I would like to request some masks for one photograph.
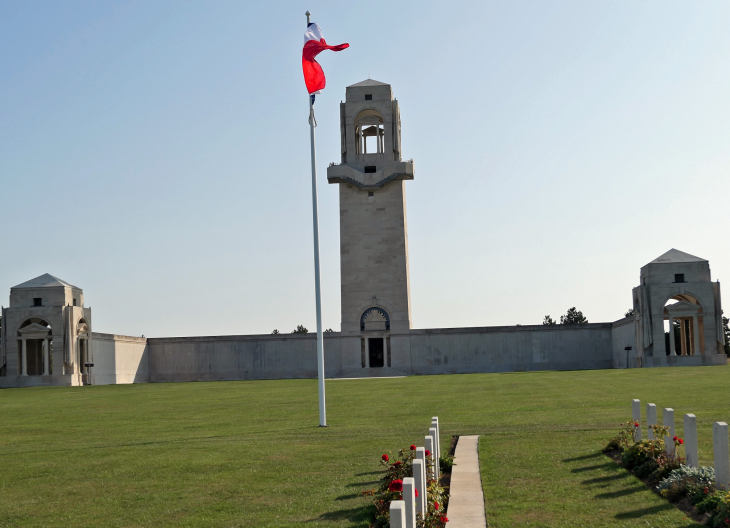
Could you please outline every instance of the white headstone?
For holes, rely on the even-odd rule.
[[[424,440],[425,440],[425,450],[430,451],[431,455],[427,457],[430,461],[432,465],[429,474],[429,478],[434,479],[435,477],[434,472],[435,474],[435,467],[433,464],[434,459],[433,454],[435,451],[434,444],[435,444],[434,440],[432,436],[426,436]],[[427,466],[428,468],[428,463]]]
[[[406,517],[405,502],[402,500],[395,500],[391,501],[389,510],[390,516],[390,528],[406,528]]]
[[[675,450],[673,438],[676,434],[675,432],[674,419],[674,412],[672,408],[663,408],[663,426],[669,427],[668,437],[664,439],[665,443],[665,452],[669,455],[673,455]]]
[[[416,458],[413,462],[413,472],[416,490],[418,491],[418,496],[416,499],[416,511],[423,515],[426,507],[426,494],[427,492],[425,474],[425,464],[423,460]]]
[[[636,422],[641,422],[641,413],[640,400],[636,399],[632,399],[632,419]],[[634,441],[637,442],[642,439],[641,428],[639,427],[634,430]]]
[[[652,427],[653,425],[657,425],[657,418],[656,405],[652,403],[648,403],[646,407],[647,426],[648,436],[647,438],[654,441],[655,437]]]
[[[690,467],[699,467],[698,460],[698,449],[696,425],[696,416],[693,414],[684,414],[684,434],[685,464]]]
[[[436,446],[437,452],[440,457],[441,453],[440,440],[440,430],[439,426],[438,417],[433,417],[432,419],[431,426],[429,427],[437,429],[436,430]]]
[[[403,478],[403,497],[405,504],[406,528],[416,528],[416,512],[415,479],[412,477]]]
[[[434,456],[435,478],[438,480],[440,477],[440,465],[439,461],[440,457],[440,448],[439,441],[438,428],[432,425],[432,426],[429,430],[429,435],[434,438],[434,450],[433,452]]]
[[[730,490],[730,453],[728,433],[728,425],[724,422],[715,422],[713,425],[713,436],[715,483],[717,489],[722,489],[726,491]]]

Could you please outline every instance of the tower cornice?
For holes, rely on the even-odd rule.
[[[392,181],[403,180],[413,180],[415,176],[414,164],[413,160],[398,162],[391,162],[375,172],[367,173],[360,170],[345,163],[339,164],[331,163],[327,170],[327,178],[329,183],[346,183],[354,185],[364,190],[375,190],[381,188],[388,183]]]

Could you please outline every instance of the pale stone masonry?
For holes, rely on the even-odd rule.
[[[406,517],[405,502],[401,500],[392,500],[389,507],[390,521],[390,528],[406,528]]]
[[[730,489],[730,453],[728,431],[728,425],[724,422],[715,422],[713,425],[713,448],[714,458],[715,484],[718,489],[726,490]]]
[[[648,403],[646,409],[647,435],[647,439],[651,440],[655,439],[654,432],[652,426],[657,425],[657,412],[656,405],[652,403]]]
[[[479,436],[472,436],[460,436],[456,447],[454,463],[452,470],[450,489],[450,499],[447,514],[449,521],[447,525],[450,528],[487,528],[484,498],[479,467],[478,444]]]
[[[636,422],[641,422],[641,411],[640,400],[636,399],[632,399],[632,419]],[[641,427],[636,427],[634,430],[634,441],[639,442],[642,438]]]
[[[722,312],[719,282],[712,282],[709,261],[672,248],[656,259],[641,268],[640,278],[641,284],[633,290],[633,301],[636,341],[636,355],[643,359],[643,366],[724,364],[724,337],[722,329]],[[675,321],[680,325],[679,348],[674,338],[669,339],[669,352],[665,342],[665,320],[672,329]]]
[[[699,467],[698,452],[698,444],[696,422],[696,415],[689,413],[691,414],[685,414],[683,422],[684,426],[684,438],[685,460],[685,464],[690,467]]]
[[[417,450],[417,456],[413,461],[413,477],[415,482],[415,486],[418,496],[416,499],[416,512],[422,515],[427,511],[426,507],[427,503],[427,488],[425,455],[423,452],[423,448],[417,448],[421,450],[421,456],[419,456]]]
[[[403,364],[409,351],[407,340],[390,337],[410,332],[411,314],[405,186],[405,181],[414,179],[414,163],[401,160],[400,110],[390,85],[369,79],[347,87],[345,101],[340,104],[341,164],[331,164],[327,171],[328,182],[339,185],[340,207],[341,313],[341,346],[345,368],[394,368]]]
[[[665,450],[668,455],[673,455],[675,451],[675,446],[673,438],[677,434],[675,433],[674,416],[674,410],[671,408],[663,408],[663,426],[669,427],[668,434],[668,438],[665,438]]]
[[[2,309],[2,328],[0,346],[0,387],[48,385],[82,385],[90,383],[88,364],[93,363],[91,323],[91,309],[84,306],[83,290],[49,274],[45,274],[13,287],[10,292],[10,306]]]
[[[721,318],[720,283],[711,281],[709,261],[672,249],[640,269],[640,286],[633,289],[633,313],[614,322],[573,325],[529,325],[415,329],[411,314],[406,187],[406,181],[415,179],[414,161],[402,159],[401,108],[389,84],[370,79],[348,86],[340,110],[340,160],[327,169],[328,182],[339,186],[340,229],[341,331],[324,334],[325,376],[343,378],[399,375],[717,365],[726,364]],[[83,290],[48,274],[11,288],[10,307],[3,308],[0,344],[0,387],[295,378],[317,378],[316,334],[241,335],[145,338],[92,332],[91,309],[84,306]],[[670,329],[676,321],[680,336],[665,341],[665,323]],[[483,280],[493,280],[486,269]]]
[[[403,479],[403,496],[405,507],[405,522],[406,528],[415,528],[416,524],[416,501],[418,500],[415,496],[415,479],[412,477],[407,477]]]

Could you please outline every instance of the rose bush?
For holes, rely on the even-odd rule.
[[[413,461],[416,455],[416,446],[412,445],[408,448],[401,449],[396,455],[383,454],[380,459],[380,464],[386,470],[378,488],[362,492],[366,495],[372,495],[375,508],[375,519],[372,526],[376,528],[384,528],[389,526],[389,510],[391,500],[403,500],[403,478],[413,477]],[[435,479],[429,478],[427,482],[427,488],[428,508],[425,516],[417,513],[417,528],[444,528],[449,519],[443,514],[443,504],[448,498],[443,487]],[[431,474],[435,463],[434,458],[429,451],[426,451],[427,474]],[[414,490],[417,497],[418,491]]]
[[[652,425],[654,439],[633,442],[635,430],[641,424],[631,421],[622,424],[619,434],[611,439],[603,451],[607,453],[620,452],[621,464],[641,478],[645,478],[650,484],[658,484],[656,490],[664,497],[673,502],[678,501],[686,497],[698,515],[705,515],[705,526],[730,528],[730,492],[715,490],[714,468],[709,467],[689,467],[683,464],[684,458],[678,454],[684,440],[675,435],[670,439],[675,448],[668,454],[665,448],[665,439],[669,440],[669,428],[665,426]]]

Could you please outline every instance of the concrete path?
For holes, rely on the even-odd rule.
[[[447,514],[449,528],[487,528],[484,499],[479,468],[478,451],[478,436],[460,436],[455,450],[455,464],[452,470],[450,490],[450,497]]]

